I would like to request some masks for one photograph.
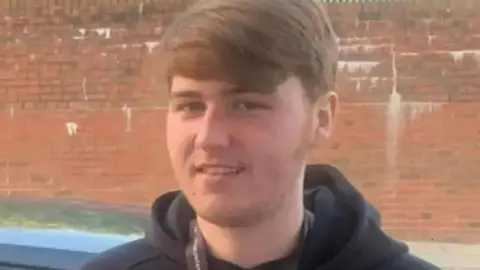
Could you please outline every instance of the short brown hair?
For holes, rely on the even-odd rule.
[[[176,18],[174,22],[165,30],[160,47],[162,58],[156,60],[166,67],[166,74],[169,82],[173,75],[179,75],[201,80],[214,79],[226,80],[248,91],[272,91],[290,75],[298,76],[304,86],[308,98],[315,100],[323,93],[334,87],[338,55],[337,40],[323,5],[316,0],[199,0]]]

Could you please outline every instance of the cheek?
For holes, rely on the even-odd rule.
[[[269,129],[265,144],[270,146],[270,151],[274,152],[277,156],[287,158],[291,158],[297,150],[304,140],[305,134],[304,122],[299,119],[289,118],[287,115],[286,117],[277,119],[276,121],[272,121],[270,126],[266,127]]]
[[[166,126],[166,145],[171,167],[173,171],[174,177],[180,188],[185,191],[189,190],[191,188],[190,185],[188,167],[188,161],[190,145],[189,142],[189,135],[188,130],[184,124],[178,123],[178,120],[174,119],[168,119]]]
[[[166,144],[170,157],[172,154],[172,152],[174,152],[177,145],[177,143],[178,137],[174,135],[178,132],[178,128],[174,123],[173,119],[171,117],[167,116],[166,127]]]
[[[301,127],[298,123],[290,125],[282,120],[269,122],[272,124],[265,124],[262,129],[257,129],[253,130],[247,135],[244,129],[240,136],[244,138],[250,138],[249,142],[245,143],[249,145],[249,155],[252,159],[254,167],[254,173],[260,178],[268,178],[273,180],[285,177],[284,174],[290,174],[289,171],[295,171],[299,161],[297,153],[302,144],[303,138],[303,131]]]
[[[186,152],[188,148],[188,131],[185,126],[186,125],[179,124],[178,120],[174,119],[171,117],[167,117],[166,130],[166,144],[169,156],[173,165],[176,166],[178,162],[183,161]]]

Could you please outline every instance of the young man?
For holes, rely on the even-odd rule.
[[[405,245],[391,239],[380,229],[378,213],[336,169],[326,165],[305,165],[308,150],[320,147],[330,134],[338,105],[337,95],[332,91],[335,81],[337,54],[337,41],[324,8],[314,0],[206,0],[197,2],[178,18],[165,32],[157,60],[163,67],[156,70],[170,96],[167,118],[167,146],[174,173],[181,191],[167,193],[158,198],[152,208],[152,228],[143,239],[107,251],[85,266],[84,270],[165,270],[296,269],[401,270],[440,269],[411,255]]]

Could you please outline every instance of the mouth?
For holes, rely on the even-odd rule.
[[[224,164],[200,164],[202,165],[196,167],[195,170],[197,174],[201,174],[210,176],[221,177],[237,175],[241,173],[245,170],[245,167],[241,166],[230,165]]]

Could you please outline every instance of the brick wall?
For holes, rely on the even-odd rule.
[[[140,0],[86,1],[11,1],[0,4],[0,94],[0,175],[0,193],[4,195],[84,198],[97,201],[147,205],[161,192],[176,187],[166,156],[163,133],[165,94],[149,86],[144,77],[150,53],[157,43],[163,25],[172,19],[166,9],[181,10],[187,2],[171,1],[169,5]],[[353,4],[331,4],[329,9],[342,45],[338,91],[343,101],[335,132],[327,150],[311,155],[311,161],[330,162],[340,167],[383,213],[385,228],[397,237],[410,240],[426,240],[480,242],[480,182],[480,17],[473,12],[480,9],[480,0],[432,1],[423,0],[409,3]]]

